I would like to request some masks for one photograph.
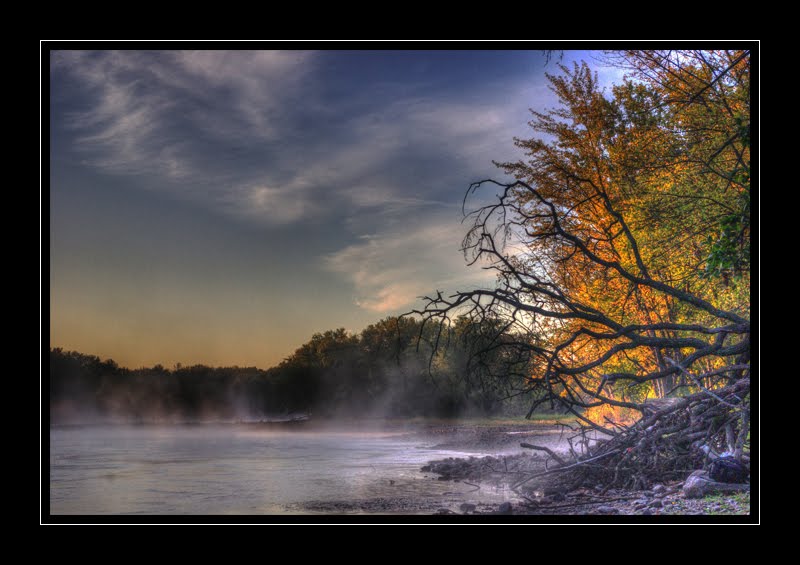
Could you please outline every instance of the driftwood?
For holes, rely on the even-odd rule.
[[[614,454],[616,451],[608,452],[587,459],[578,461],[572,464],[542,472],[536,473],[525,478],[512,485],[512,491],[533,479],[540,477],[566,471],[585,465]]]
[[[523,447],[547,452],[556,460],[561,459],[559,467],[524,477],[515,484],[515,489],[535,479],[546,476],[568,489],[584,486],[602,485],[605,491],[612,487],[639,489],[648,488],[654,483],[683,478],[707,463],[706,451],[741,450],[749,416],[749,407],[744,400],[749,393],[750,384],[749,377],[734,382],[709,394],[706,390],[681,398],[646,403],[642,418],[632,425],[623,427],[610,438],[590,445],[585,455],[566,462],[547,448],[522,443]],[[742,491],[742,485],[713,487],[717,491]],[[577,433],[587,435],[592,428],[584,427]],[[743,455],[739,459],[747,464],[749,458]],[[602,464],[592,464],[602,458]]]
[[[642,406],[644,413],[650,415],[666,410],[668,410],[677,406],[681,399],[676,397],[669,397],[667,398],[661,398],[647,399]]]
[[[543,446],[539,446],[523,442],[519,444],[523,448],[546,452],[552,458],[560,465],[563,466],[567,464],[565,460],[552,450],[548,448]]]

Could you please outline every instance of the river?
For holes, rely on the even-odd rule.
[[[428,460],[450,457],[482,456],[486,453],[437,448],[435,443],[402,431],[324,430],[299,430],[273,425],[207,424],[203,425],[169,425],[54,427],[50,429],[50,514],[315,514],[382,513],[430,514],[441,508],[456,510],[461,503],[495,504],[512,498],[514,494],[498,488],[443,481],[419,471]]]

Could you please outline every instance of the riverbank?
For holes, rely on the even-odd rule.
[[[423,475],[443,481],[451,481],[481,488],[506,488],[509,493],[509,501],[491,506],[474,504],[467,500],[456,508],[438,508],[438,514],[586,515],[652,516],[665,515],[750,515],[750,492],[713,495],[698,499],[685,498],[682,489],[682,481],[654,485],[652,489],[636,491],[612,489],[606,492],[592,489],[581,488],[568,492],[548,486],[546,482],[535,478],[524,484],[518,484],[529,476],[545,471],[555,465],[549,455],[522,449],[519,444],[524,442],[546,447],[564,454],[564,430],[561,426],[535,424],[526,426],[516,425],[512,426],[496,425],[474,426],[462,424],[427,427],[419,431],[420,436],[429,440],[439,438],[443,441],[435,445],[452,449],[478,449],[496,452],[483,457],[449,458],[430,462],[421,468]]]
[[[644,492],[557,491],[537,478],[516,489],[510,486],[553,465],[547,454],[520,448],[521,441],[562,452],[570,436],[552,422],[540,423],[490,420],[453,421],[367,421],[353,422],[310,422],[288,425],[258,423],[240,424],[62,426],[50,427],[49,456],[50,513],[54,514],[231,515],[333,515],[356,514],[424,515],[443,514],[515,514],[561,515],[607,514],[634,515],[748,513],[749,495],[737,495],[685,501],[675,482]]]

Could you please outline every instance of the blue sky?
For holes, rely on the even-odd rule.
[[[268,366],[283,359],[315,332],[342,326],[356,332],[371,322],[412,309],[420,295],[492,283],[479,268],[467,268],[460,253],[462,197],[471,180],[501,176],[490,161],[519,159],[513,136],[530,137],[528,108],[541,110],[554,104],[544,72],[558,72],[553,60],[546,66],[540,50],[524,51],[317,51],[158,51],[55,51],[50,60],[50,252],[51,345],[109,357],[129,366],[206,363]],[[592,57],[588,52],[565,52],[564,63]]]

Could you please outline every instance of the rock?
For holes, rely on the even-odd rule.
[[[656,512],[651,508],[644,508],[641,513],[643,515],[652,515]]]
[[[435,515],[451,515],[455,514],[455,513],[448,509],[444,508],[439,508],[435,513]]]
[[[712,482],[705,471],[699,470],[693,472],[686,480],[683,486],[683,493],[686,498],[700,498],[704,496],[709,492],[710,485]]]
[[[464,514],[472,512],[476,509],[476,505],[474,504],[466,503],[462,503],[459,508]]]
[[[617,508],[610,506],[600,506],[596,508],[596,512],[599,514],[618,514],[619,510]]]
[[[556,502],[561,502],[567,499],[564,493],[560,492],[556,492],[556,493],[552,495],[552,500]]]
[[[652,488],[652,492],[657,495],[657,494],[666,492],[666,487],[662,484],[657,484]]]
[[[510,502],[505,502],[501,503],[498,509],[498,513],[500,514],[509,515],[513,514],[513,510],[512,505]]]
[[[686,498],[701,498],[713,492],[730,492],[749,491],[750,487],[748,484],[740,483],[723,483],[712,480],[706,471],[699,470],[693,472],[686,480],[683,486],[683,493]]]
[[[749,474],[747,467],[743,463],[730,456],[726,457],[721,457],[711,462],[709,466],[709,475],[712,480],[725,483],[745,483]]]
[[[649,504],[650,509],[651,508],[661,508],[663,507],[663,503],[661,500],[657,499],[653,501]]]

